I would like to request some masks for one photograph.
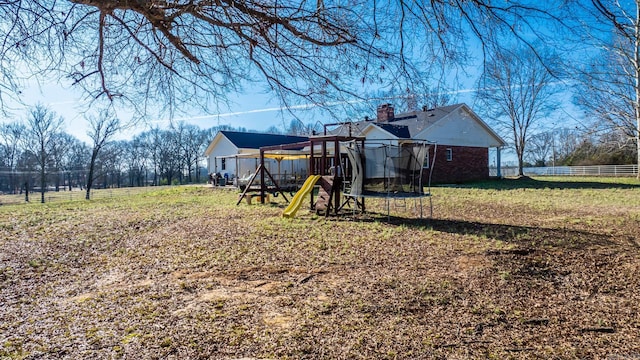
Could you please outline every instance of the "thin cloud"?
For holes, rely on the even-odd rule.
[[[403,96],[397,96],[395,97],[388,97],[377,99],[367,99],[369,100],[359,99],[355,100],[331,102],[323,105],[319,104],[311,103],[290,106],[288,107],[273,107],[223,113],[175,118],[173,119],[159,119],[150,121],[153,123],[169,123],[172,121],[182,121],[199,120],[225,118],[230,117],[254,114],[272,112],[279,112],[289,110],[306,110],[316,108],[322,106],[334,106],[346,104],[353,104],[376,100],[388,100],[396,98],[400,98]],[[443,92],[446,94],[452,95],[459,94],[474,93],[479,91],[496,90],[499,88],[470,88],[464,89]],[[564,84],[561,82],[552,82],[548,85],[555,86]]]
[[[216,118],[221,118],[261,113],[272,112],[277,112],[289,110],[306,110],[322,106],[318,104],[307,103],[309,104],[303,104],[286,107],[274,107],[233,112],[196,116],[176,118],[172,119],[156,120],[150,122],[157,123],[167,123],[171,121],[177,121],[198,120]],[[350,103],[362,102],[363,100],[354,101],[334,102],[323,105],[326,106],[333,106],[341,104]]]

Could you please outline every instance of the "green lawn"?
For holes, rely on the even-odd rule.
[[[285,205],[281,195],[268,205],[235,205],[239,193],[207,187],[175,187],[133,195],[95,200],[0,206],[0,358],[135,358],[296,359],[569,358],[633,359],[640,357],[640,184],[635,179],[569,178],[535,178],[433,188],[434,217],[420,220],[412,199],[402,204],[391,202],[389,214],[382,200],[367,199],[368,214],[322,218],[302,208],[294,220],[280,217]]]

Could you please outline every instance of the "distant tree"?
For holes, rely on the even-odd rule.
[[[15,193],[15,191],[18,186],[17,182],[18,180],[15,172],[17,169],[17,164],[20,154],[23,150],[23,146],[27,131],[25,125],[19,122],[10,122],[12,123],[0,124],[0,156],[8,172],[8,187],[11,192]]]
[[[59,191],[61,183],[64,183],[65,177],[64,173],[67,166],[68,156],[72,148],[78,140],[71,135],[64,132],[60,132],[56,134],[56,138],[53,142],[53,145],[51,153],[50,169],[54,175],[54,181],[55,191]]]
[[[185,151],[185,147],[188,135],[186,133],[186,123],[182,121],[175,124],[171,124],[169,131],[176,146],[175,152],[176,162],[176,170],[175,174],[177,177],[180,184],[184,183],[184,178],[187,167],[187,154]]]
[[[445,90],[437,87],[427,87],[424,93],[417,93],[413,90],[407,88],[404,95],[402,96],[393,95],[393,93],[388,94],[386,97],[394,98],[401,97],[401,102],[405,111],[416,111],[425,107],[429,109],[445,106],[451,104],[452,98]]]
[[[162,139],[161,130],[158,128],[154,128],[150,130],[142,133],[136,138],[144,149],[144,153],[149,164],[153,172],[152,185],[159,185],[160,169],[160,150]]]
[[[180,175],[184,161],[181,157],[181,152],[178,134],[174,131],[168,130],[159,132],[161,140],[158,150],[159,160],[160,160],[159,165],[160,173],[162,178],[167,185],[172,185],[175,178],[180,179]]]
[[[529,144],[526,158],[535,166],[546,166],[548,158],[552,158],[555,144],[554,143],[554,135],[552,131],[545,131],[531,136],[529,140]],[[551,159],[552,162],[555,166],[555,160]]]
[[[167,184],[171,184],[175,178],[177,178],[180,170],[180,166],[183,161],[180,157],[180,146],[175,131],[171,130],[162,130],[158,128],[154,128],[146,132],[140,134],[139,138],[145,148],[148,160],[154,174],[153,181],[153,185]]]
[[[596,163],[600,165],[624,165],[636,163],[637,158],[636,147],[631,145],[628,139],[628,135],[621,131],[616,132],[608,132],[599,137],[597,145],[599,151],[595,160]]]
[[[172,126],[172,129],[176,137],[175,142],[176,140],[180,152],[179,157],[182,163],[181,167],[182,169],[179,174],[182,175],[183,171],[186,172],[187,180],[188,183],[192,183],[194,174],[197,182],[199,179],[198,164],[208,143],[207,138],[207,134],[198,127],[184,122],[180,122],[177,124]]]
[[[558,104],[554,96],[559,90],[552,83],[555,79],[551,72],[554,66],[554,56],[549,53],[535,52],[528,48],[509,49],[505,47],[494,51],[491,55],[479,84],[480,90],[478,96],[488,112],[490,117],[494,117],[497,125],[501,130],[509,133],[514,146],[518,162],[518,175],[523,176],[524,158],[531,131],[550,113],[556,109]]]
[[[198,184],[201,180],[200,177],[201,173],[200,169],[202,162],[204,158],[204,153],[210,142],[209,141],[208,132],[198,128],[196,133],[193,138],[195,142],[192,142],[194,153],[194,161],[193,166],[195,173],[196,181]]]
[[[273,125],[271,126],[265,130],[266,133],[275,134],[282,134],[282,131],[276,126]]]
[[[113,187],[118,188],[122,186],[122,179],[123,171],[126,166],[124,161],[125,153],[127,150],[126,141],[111,141],[106,143],[99,157],[99,168],[100,172],[98,174],[102,181],[103,187],[106,188]]]
[[[90,128],[87,134],[91,140],[91,156],[89,162],[89,167],[87,172],[85,200],[90,200],[90,196],[94,181],[94,175],[96,162],[100,153],[112,138],[122,129],[122,125],[119,119],[113,114],[108,111],[102,111],[96,116],[89,116],[88,120]]]
[[[89,168],[90,156],[92,151],[87,144],[75,138],[74,139],[68,151],[64,155],[64,164],[67,176],[69,191],[71,191],[74,186],[81,188],[86,185],[86,177],[88,166]]]
[[[19,156],[16,165],[16,170],[19,175],[18,178],[20,182],[20,194],[24,193],[26,202],[30,201],[29,194],[30,192],[36,184],[38,177],[38,161],[37,154],[33,151],[28,149],[32,146],[28,142],[28,140],[25,140],[24,149]]]
[[[580,143],[576,146],[572,152],[567,154],[558,160],[566,165],[618,165],[631,164],[635,162],[635,149],[631,146],[620,146],[621,143],[619,137],[624,137],[624,134],[607,133],[602,136],[597,137],[593,136],[582,138]]]
[[[553,131],[554,141],[552,151],[552,159],[555,160],[556,165],[569,165],[562,160],[567,158],[584,142],[584,138],[588,138],[588,134],[575,128],[574,129],[566,128],[561,128]]]
[[[128,175],[128,186],[144,186],[146,181],[147,164],[147,160],[145,148],[139,137],[134,137],[133,140],[127,142],[123,157],[126,167],[126,171]]]
[[[589,19],[583,22],[581,41],[587,44],[592,49],[601,49],[590,58],[590,62],[580,69],[579,83],[575,98],[577,104],[581,106],[591,118],[595,118],[597,122],[593,126],[597,130],[625,135],[621,138],[621,147],[626,143],[635,143],[636,164],[640,164],[640,1],[609,1],[594,0],[582,4],[582,13],[590,15]],[[637,176],[640,180],[640,171]]]
[[[310,132],[309,129],[308,125],[301,121],[300,119],[295,118],[290,121],[288,126],[286,130],[286,134],[291,135],[295,135],[300,136],[308,134]]]
[[[60,138],[58,134],[63,125],[63,119],[58,117],[55,113],[42,105],[37,105],[29,111],[26,123],[29,135],[28,142],[28,151],[32,152],[36,160],[39,171],[40,188],[41,196],[41,203],[45,202],[47,166],[52,157],[56,143]]]

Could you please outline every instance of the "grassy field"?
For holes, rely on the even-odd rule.
[[[411,200],[405,208],[391,206],[389,218],[382,201],[368,201],[369,214],[323,218],[302,208],[294,220],[280,217],[285,204],[280,196],[270,205],[236,205],[237,192],[206,187],[176,187],[126,197],[85,201],[0,206],[0,359],[70,358],[279,359],[462,359],[473,358],[640,359],[640,184],[634,179],[542,178],[530,180],[507,180],[433,189],[434,218],[418,219]]]
[[[163,189],[170,188],[170,186],[155,186],[153,187],[125,187],[119,188],[97,189],[91,190],[90,198],[94,200],[127,196],[131,196],[159,189]],[[60,191],[49,191],[45,192],[45,202],[52,202],[84,200],[86,195],[86,191],[75,188],[71,192],[64,188],[61,188]],[[0,205],[6,205],[25,204],[25,194],[0,194]],[[41,203],[41,193],[32,191],[29,195],[29,203]]]

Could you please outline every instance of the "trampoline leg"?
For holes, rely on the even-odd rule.
[[[388,195],[385,199],[387,210],[387,217],[388,217],[387,221],[390,221],[390,201]]]

